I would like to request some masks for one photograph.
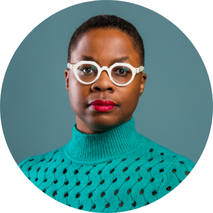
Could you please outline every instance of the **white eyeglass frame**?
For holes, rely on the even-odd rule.
[[[110,79],[115,85],[120,86],[125,86],[131,83],[137,73],[145,71],[143,66],[141,66],[138,68],[133,67],[133,66],[128,63],[115,63],[108,68],[107,66],[100,67],[96,62],[92,61],[81,61],[75,64],[67,63],[67,67],[70,69],[72,69],[77,80],[83,84],[84,84],[88,85],[93,83],[99,78],[103,70],[107,71],[108,75]],[[132,71],[133,72],[132,77],[129,82],[128,82],[124,84],[119,84],[117,83],[112,79],[111,72],[114,67],[116,67],[117,66],[124,66],[130,68]],[[80,79],[77,74],[77,68],[83,64],[90,64],[96,66],[98,68],[98,72],[97,76],[93,81],[89,82],[85,82]]]

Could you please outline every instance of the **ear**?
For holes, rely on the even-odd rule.
[[[140,96],[141,96],[144,90],[147,77],[146,73],[142,73],[141,76],[140,89]]]
[[[68,92],[69,86],[69,71],[67,68],[64,72],[65,76],[65,83],[66,89]]]

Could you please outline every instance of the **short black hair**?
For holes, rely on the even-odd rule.
[[[115,28],[120,30],[130,36],[132,39],[135,50],[139,53],[141,62],[141,65],[144,65],[144,48],[143,41],[140,35],[135,27],[129,22],[121,18],[114,15],[100,15],[92,17],[79,26],[73,34],[70,40],[68,50],[68,62],[70,62],[71,58],[71,54],[73,50],[77,47],[78,42],[82,37],[85,33],[92,29],[102,28],[107,29],[111,29]]]

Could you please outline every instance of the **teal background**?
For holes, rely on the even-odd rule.
[[[67,8],[51,16],[36,27],[22,42],[13,56],[6,72],[2,87],[1,100],[1,120],[6,141],[14,159],[18,163],[30,156],[46,153],[64,145],[71,139],[72,127],[75,122],[75,115],[70,106],[67,92],[65,88],[64,72],[66,68],[68,43],[72,34],[79,25],[90,17],[101,14],[113,14],[125,19],[133,24],[138,30],[144,40],[145,50],[145,71],[148,77],[144,93],[141,97],[134,115],[137,131],[157,143],[191,159],[196,163],[202,153],[209,135],[212,118],[212,97],[211,88],[207,72],[201,58],[193,45],[185,35],[172,23],[160,15],[144,7],[128,3],[112,1],[98,1],[80,4]]]

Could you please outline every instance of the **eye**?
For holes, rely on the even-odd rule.
[[[89,73],[93,70],[90,68],[89,68],[86,67],[80,70],[85,73]]]
[[[118,75],[122,75],[120,76],[128,74],[130,71],[128,68],[124,67],[116,67],[116,69],[114,69],[115,74]]]
[[[77,69],[85,74],[89,74],[96,73],[97,72],[97,68],[95,66],[91,65],[83,65],[81,66]]]

